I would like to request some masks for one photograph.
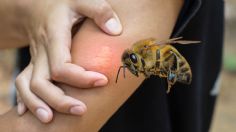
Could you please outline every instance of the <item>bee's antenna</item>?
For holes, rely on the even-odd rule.
[[[124,79],[125,77],[125,70],[126,66],[120,66],[117,73],[116,79],[116,83],[117,83],[119,75],[121,68],[123,68]]]

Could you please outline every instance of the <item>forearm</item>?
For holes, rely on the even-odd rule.
[[[74,38],[72,50],[73,62],[82,66],[89,70],[97,71],[106,75],[109,79],[109,83],[106,87],[90,89],[79,89],[71,88],[67,86],[63,86],[63,88],[67,94],[79,99],[85,102],[88,108],[87,112],[84,116],[80,117],[65,115],[56,112],[55,120],[50,124],[40,124],[29,112],[22,117],[17,119],[16,122],[26,125],[32,123],[31,129],[41,131],[45,130],[66,131],[97,131],[127,99],[137,88],[143,81],[144,77],[136,78],[128,72],[126,72],[127,76],[125,79],[120,76],[118,83],[115,83],[115,79],[118,68],[121,64],[120,58],[123,51],[131,46],[135,41],[146,38],[154,37],[160,40],[163,40],[169,37],[172,31],[179,12],[182,5],[182,0],[164,0],[166,1],[158,0],[149,1],[143,0],[131,0],[127,1],[117,0],[109,0],[110,3],[117,12],[120,17],[124,27],[123,35],[114,37],[105,34],[89,20],[84,23],[78,34]],[[7,115],[14,113],[13,111]],[[13,120],[15,118],[11,116]],[[7,119],[11,121],[11,118]]]
[[[141,39],[153,37],[159,40],[164,40],[170,37],[182,5],[182,0],[164,0],[166,1],[158,0],[148,1],[144,0],[138,1],[134,0],[124,1],[110,0],[111,3],[118,12],[124,27],[124,31],[122,35],[117,37],[111,37],[101,32],[91,21],[87,21],[83,26],[80,31],[75,37],[72,49],[72,54],[74,59],[74,63],[82,66],[89,70],[101,72],[109,77],[109,83],[106,87],[94,89],[80,89],[78,90],[64,86],[66,92],[74,97],[78,98],[85,102],[88,108],[88,112],[84,116],[79,119],[75,119],[71,122],[74,122],[79,130],[90,131],[97,131],[131,95],[138,87],[144,79],[143,76],[138,78],[130,74],[130,72],[126,71],[127,78],[126,76],[125,80],[121,74],[117,84],[115,82],[117,71],[121,63],[121,56],[124,50],[131,47],[133,43]]]
[[[0,49],[5,48],[18,47],[23,46],[27,43],[27,39],[25,31],[23,29],[22,23],[21,23],[24,18],[23,17],[24,11],[23,9],[25,4],[25,9],[26,7],[26,1],[29,2],[28,0],[0,0]]]

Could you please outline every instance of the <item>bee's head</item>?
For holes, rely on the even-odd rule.
[[[142,64],[145,62],[141,61],[142,60],[140,56],[129,49],[128,49],[123,52],[121,60],[122,60],[123,66],[120,66],[120,67],[117,74],[116,81],[117,83],[118,79],[119,73],[122,67],[123,69],[124,79],[125,77],[125,68],[129,68],[127,69],[133,74],[138,77],[139,76],[138,72],[139,74],[139,68],[141,65],[140,63],[143,62]]]
[[[124,68],[128,68],[131,73],[138,77],[139,76],[138,74],[139,58],[137,54],[128,49],[129,50],[125,50],[122,56],[122,60]]]

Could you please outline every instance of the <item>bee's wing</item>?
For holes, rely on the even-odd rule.
[[[201,41],[193,41],[183,40],[179,40],[177,41],[173,41],[169,44],[179,43],[177,44],[192,44],[201,43]]]
[[[179,37],[175,38],[172,38],[167,40],[161,41],[155,41],[155,45],[156,44],[160,45],[173,43],[173,42],[183,38],[184,37]]]
[[[202,41],[195,41],[181,40],[180,39],[184,38],[182,37],[176,37],[178,38],[174,38],[163,41],[157,41],[154,43],[158,45],[171,44],[177,44],[175,43],[182,44],[190,44],[199,43]]]

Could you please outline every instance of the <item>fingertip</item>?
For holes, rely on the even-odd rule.
[[[86,71],[90,74],[87,74],[91,76],[89,77],[93,77],[96,78],[94,82],[93,81],[93,86],[96,87],[105,86],[108,82],[108,78],[104,75],[100,73],[90,71]]]
[[[105,86],[108,82],[108,80],[106,79],[98,79],[100,80],[96,80],[93,85],[94,87],[98,87]]]
[[[80,105],[76,105],[78,106],[74,106],[70,108],[70,113],[74,115],[79,115],[80,116],[84,114],[87,110],[87,108]]]
[[[104,80],[108,80],[106,76],[100,73],[91,71],[85,71],[86,73],[84,74],[86,74],[92,78],[96,78],[98,80],[99,79]]]
[[[87,107],[85,103],[81,101],[76,99],[69,96],[66,96],[65,100],[67,100],[67,102],[71,102],[68,104],[70,104],[67,110],[67,112],[73,115],[77,115],[81,116],[82,115],[87,111]]]
[[[44,108],[37,108],[36,111],[36,115],[41,122],[45,123],[49,123],[52,119],[53,115],[51,111],[47,110]]]
[[[108,32],[109,33],[113,35],[118,35],[122,33],[122,25],[119,18],[118,17],[114,12],[114,16],[109,19],[105,22],[105,27]]]
[[[27,108],[26,107],[24,103],[20,101],[21,102],[18,102],[17,108],[17,112],[19,116],[23,115],[26,111]]]

